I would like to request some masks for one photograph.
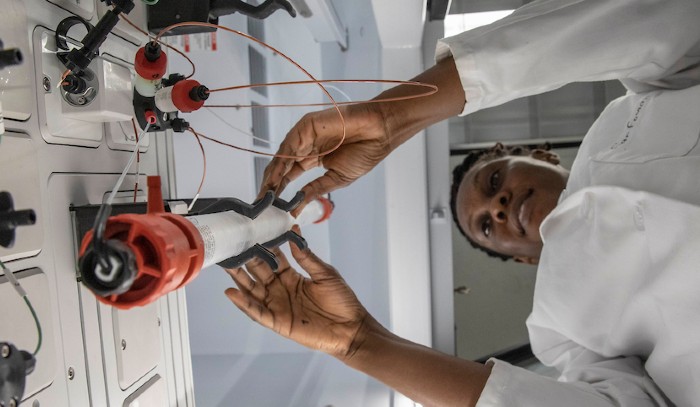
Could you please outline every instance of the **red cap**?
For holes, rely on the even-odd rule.
[[[167,58],[165,53],[160,53],[160,56],[154,61],[149,61],[145,55],[145,47],[141,47],[136,53],[134,65],[136,71],[139,76],[148,80],[154,80],[162,78],[166,71],[167,63]]]
[[[316,198],[321,204],[323,208],[323,214],[319,219],[314,222],[314,224],[317,224],[329,219],[332,213],[334,208],[334,204],[333,203],[330,199],[323,197],[320,197]]]
[[[148,177],[149,193],[149,206],[147,214],[123,214],[109,218],[104,233],[105,239],[117,239],[127,245],[134,255],[138,271],[132,286],[126,292],[105,297],[97,296],[98,301],[122,309],[146,305],[185,285],[198,275],[204,260],[204,243],[200,233],[193,224],[181,216],[163,212],[163,208],[159,177]],[[83,239],[80,250],[81,257],[91,246],[93,232],[89,231]]]
[[[173,103],[178,110],[182,112],[187,113],[197,110],[204,105],[204,100],[195,100],[189,95],[194,88],[201,86],[201,84],[195,80],[188,79],[177,82],[173,87],[171,99]]]

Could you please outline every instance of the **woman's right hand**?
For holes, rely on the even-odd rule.
[[[345,138],[339,147],[327,155],[308,158],[289,158],[275,157],[266,168],[261,188],[260,196],[270,189],[279,195],[288,184],[309,169],[320,166],[327,170],[325,174],[306,185],[302,190],[305,194],[305,204],[319,196],[348,185],[368,172],[387,156],[391,150],[384,114],[377,104],[348,105],[340,108],[345,122]],[[302,156],[317,155],[330,150],[340,143],[343,135],[343,124],[335,108],[307,114],[292,128],[280,146],[277,154],[292,156]]]
[[[279,195],[289,183],[311,168],[322,166],[328,171],[302,188],[305,195],[304,205],[321,195],[348,185],[371,170],[393,150],[429,125],[458,114],[464,108],[465,96],[453,58],[445,58],[412,80],[436,86],[438,91],[425,97],[414,98],[416,91],[414,86],[400,85],[383,92],[371,102],[339,107],[345,121],[345,138],[337,149],[321,157],[299,158],[275,157],[265,170],[259,199],[270,189]],[[299,157],[322,154],[340,144],[343,136],[343,123],[335,108],[308,114],[294,126],[280,146],[277,154]],[[406,97],[399,101],[382,101]],[[303,205],[295,210],[302,210]]]

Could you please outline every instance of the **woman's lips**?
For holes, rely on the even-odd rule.
[[[525,235],[525,226],[529,223],[531,211],[529,198],[532,196],[533,190],[529,188],[520,201],[517,210],[517,217],[516,215],[517,224],[516,225],[521,233],[521,234]]]

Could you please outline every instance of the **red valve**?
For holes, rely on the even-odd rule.
[[[171,97],[173,105],[181,112],[188,113],[197,110],[203,106],[205,101],[208,97],[208,89],[195,80],[189,79],[177,82],[173,87]]]
[[[146,122],[152,125],[156,123],[157,122],[157,118],[155,113],[152,110],[148,109],[149,110],[145,110],[144,115],[146,119]]]
[[[167,62],[167,57],[165,53],[161,52],[160,47],[156,42],[155,46],[150,43],[145,46],[140,48],[137,52],[135,57],[134,66],[137,73],[140,77],[149,80],[156,80],[162,78],[166,72]]]
[[[148,214],[123,214],[108,218],[104,235],[105,239],[115,239],[121,241],[134,253],[138,273],[130,289],[123,293],[102,297],[98,295],[98,300],[106,304],[122,309],[146,305],[171,292],[185,285],[198,275],[204,260],[204,243],[200,234],[194,225],[181,216],[164,212],[160,180],[159,176],[148,176]],[[80,256],[84,255],[92,244],[93,230],[85,235],[80,248]]]

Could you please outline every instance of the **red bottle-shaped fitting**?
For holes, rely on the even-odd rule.
[[[172,86],[160,89],[155,96],[155,102],[158,109],[164,112],[170,112],[179,111],[184,113],[188,113],[197,110],[203,106],[205,100],[209,97],[208,89],[195,80],[188,79],[179,81]]]
[[[171,292],[185,285],[198,275],[204,260],[204,243],[200,234],[194,225],[181,216],[164,212],[160,186],[160,177],[148,177],[149,198],[147,214],[124,214],[111,217],[107,221],[104,237],[107,243],[111,240],[116,240],[124,244],[133,254],[137,271],[131,287],[123,293],[98,296],[98,301],[123,309],[146,305]],[[80,250],[80,256],[84,255],[92,245],[93,231],[89,231],[83,239]]]
[[[136,53],[134,65],[136,73],[141,77],[147,80],[155,80],[160,79],[165,75],[167,67],[167,55],[161,51],[159,44],[150,41],[146,46],[140,48]]]

